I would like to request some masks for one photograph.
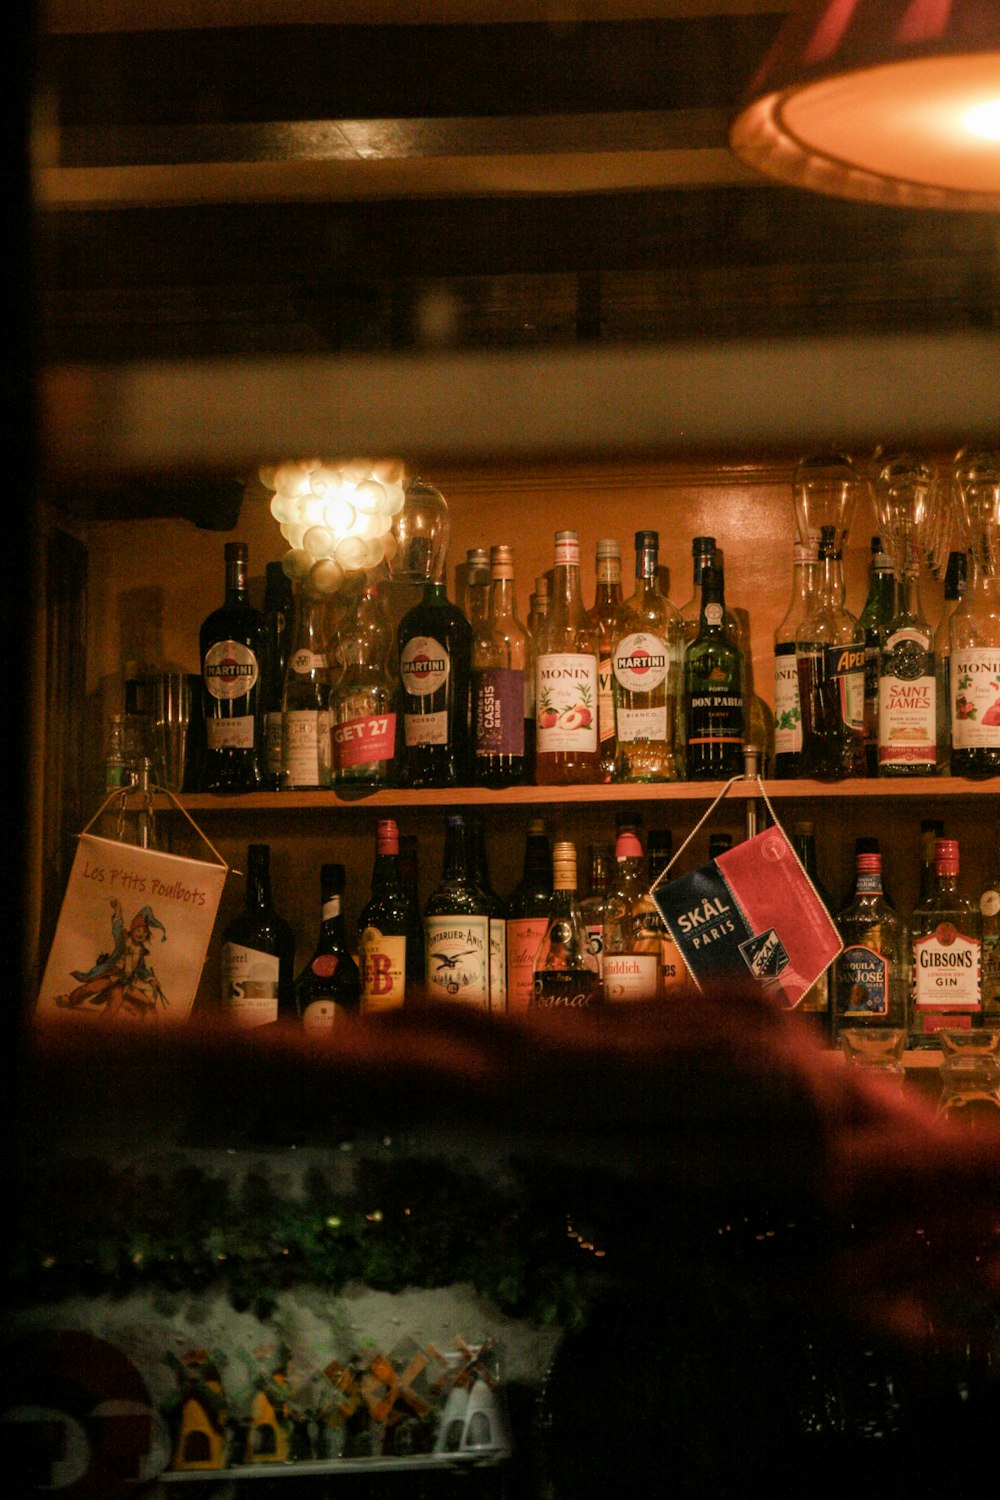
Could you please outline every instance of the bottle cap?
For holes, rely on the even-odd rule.
[[[376,848],[378,853],[389,854],[399,854],[399,840],[398,825],[394,819],[387,818],[378,820],[376,834]]]
[[[634,858],[641,858],[643,853],[640,841],[632,831],[624,831],[617,836],[615,848],[615,856],[618,861]]]
[[[528,828],[527,832],[529,837],[533,837],[544,836],[546,832],[545,821],[539,818],[529,820]]]
[[[957,840],[951,839],[937,839],[935,846],[935,857],[936,873],[941,874],[957,874],[959,870],[959,844]]]
[[[855,839],[855,854],[856,858],[863,854],[880,853],[880,848],[878,838],[867,836],[862,836]]]
[[[246,560],[248,556],[248,543],[239,541],[232,541],[224,543],[224,556],[226,561]]]
[[[879,853],[867,852],[857,854],[856,865],[858,873],[881,873],[881,857]]]
[[[471,567],[479,568],[488,565],[489,555],[485,548],[472,548],[467,550],[467,564]]]
[[[621,554],[620,544],[616,539],[602,538],[597,540],[596,549],[596,555],[597,559],[610,557],[615,558],[620,558]]]
[[[815,823],[811,820],[798,820],[793,825],[793,831],[796,835],[806,837],[815,835]]]
[[[571,841],[556,841],[553,850],[553,883],[556,888],[576,890],[576,847]]]
[[[535,579],[535,593],[540,596],[547,597],[549,590],[549,583],[548,576],[543,574]]]
[[[692,542],[692,555],[696,557],[705,555],[709,553],[714,554],[716,546],[716,540],[714,536],[695,536]]]
[[[653,530],[640,530],[635,532],[634,541],[634,546],[637,551],[650,549],[654,549],[658,550],[659,544],[659,535],[657,531]]]

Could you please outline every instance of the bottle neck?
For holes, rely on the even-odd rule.
[[[838,554],[830,552],[821,555],[818,565],[816,583],[816,603],[820,609],[842,608],[845,596],[845,583],[842,557]]]
[[[814,594],[818,564],[815,558],[807,559],[795,559],[793,563],[790,608],[794,608],[796,604],[807,605]]]
[[[402,874],[398,852],[378,851],[375,858],[372,877],[372,893],[381,896],[393,894],[401,894],[403,890]]]
[[[658,550],[653,547],[637,548],[635,566],[635,575],[638,587],[646,592],[657,588],[658,578]]]
[[[896,618],[904,618],[916,620],[921,618],[921,605],[919,587],[919,573],[914,570],[907,570],[898,582],[898,588],[895,614]]]
[[[443,877],[446,882],[468,881],[470,864],[469,831],[465,824],[451,825],[447,829],[443,868]]]
[[[345,925],[342,904],[342,892],[325,892],[322,897],[321,910],[321,923],[318,944],[318,950],[337,951],[346,951]]]
[[[551,888],[552,882],[552,863],[548,840],[545,835],[529,835],[526,842],[522,879],[523,883],[530,886],[547,885]]]
[[[446,586],[443,580],[429,580],[425,583],[422,598],[422,605],[438,608],[443,607],[447,602]]]
[[[268,853],[263,851],[252,851],[248,857],[246,897],[246,907],[248,911],[261,912],[271,910],[271,891]]]
[[[513,618],[514,612],[514,582],[511,573],[493,576],[490,586],[488,617],[490,621]]]
[[[246,557],[226,558],[225,573],[225,603],[227,607],[244,606],[248,601],[248,588],[247,581],[248,563]]]
[[[817,874],[816,861],[815,836],[811,834],[800,834],[795,836],[794,843],[795,848],[804,869],[812,880]]]

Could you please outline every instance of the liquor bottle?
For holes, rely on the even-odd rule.
[[[259,650],[262,615],[248,603],[248,548],[244,542],[225,543],[225,597],[222,606],[207,616],[200,629],[200,653],[206,742],[200,781],[201,791],[234,792],[257,790],[262,784],[263,721],[261,712]]]
[[[658,915],[650,893],[641,844],[634,834],[624,833],[617,838],[615,850],[615,870],[605,903],[604,916],[602,974],[602,993],[605,1001],[615,1004],[661,1000],[663,994],[660,932],[651,926],[650,913]]]
[[[936,819],[922,819],[920,826],[921,856],[918,903],[922,904],[929,899],[936,887],[936,841],[945,837],[943,821]]]
[[[534,984],[534,959],[547,928],[551,905],[553,876],[551,850],[543,819],[532,819],[528,824],[522,875],[507,900],[506,938],[507,944],[507,1008],[509,1013],[522,1013],[531,1007]]]
[[[934,649],[936,669],[937,763],[939,775],[949,775],[951,756],[951,729],[949,713],[950,695],[950,620],[965,591],[967,568],[966,552],[952,550],[947,561],[944,584],[944,608],[934,634]]]
[[[693,984],[681,954],[654,902],[652,902],[653,912],[643,912],[640,936],[652,932],[658,933],[662,992],[664,999],[673,1001],[693,992]],[[672,856],[672,834],[670,829],[651,830],[648,842],[648,862],[650,891],[670,864]]]
[[[698,636],[702,604],[702,569],[715,563],[716,541],[713,536],[695,536],[692,541],[693,581],[692,595],[680,609],[685,641],[685,646],[691,644]]]
[[[221,952],[221,1004],[223,1016],[241,1028],[252,1028],[281,1021],[297,1020],[294,987],[295,938],[292,928],[277,912],[272,901],[270,877],[270,848],[266,843],[248,845],[245,908],[223,930]]]
[[[405,891],[400,859],[400,841],[397,823],[393,818],[378,819],[376,830],[376,850],[369,898],[358,916],[358,943],[361,972],[360,1010],[365,1014],[400,1008],[413,988],[412,952],[415,947],[422,963],[423,947],[420,919]],[[423,986],[424,972],[419,968],[416,975],[417,991]]]
[[[612,851],[610,846],[604,843],[590,843],[588,847],[588,874],[587,895],[580,900],[580,907],[587,933],[589,947],[597,963],[599,977],[603,974],[603,938],[605,905],[611,880],[612,866]]]
[[[553,852],[553,889],[550,919],[535,959],[533,1009],[588,1009],[600,1004],[601,986],[597,957],[591,950],[578,899],[576,848],[571,841],[556,841]]]
[[[547,616],[549,600],[549,581],[547,575],[542,574],[535,579],[535,591],[530,595],[527,629],[531,639],[535,637],[542,622]]]
[[[791,597],[785,615],[774,634],[774,774],[776,779],[795,779],[801,774],[802,727],[795,648],[796,631],[810,613],[818,561],[818,544],[808,546],[797,540],[793,548]]]
[[[687,775],[690,780],[727,778],[741,774],[743,769],[744,681],[742,652],[731,641],[724,625],[724,597],[718,572],[711,564],[702,567],[702,607],[698,635],[687,647],[685,655],[685,715],[687,742]]]
[[[461,1002],[488,1012],[490,963],[489,914],[487,898],[474,882],[471,874],[468,824],[463,814],[448,815],[445,848],[441,881],[426,903],[424,914],[426,993],[429,999]]]
[[[879,759],[879,741],[878,737],[880,656],[890,622],[896,612],[897,587],[891,560],[883,548],[881,538],[872,536],[868,593],[858,621],[864,634],[865,649],[864,722],[865,776],[878,775]]]
[[[300,585],[296,598],[295,619],[286,669],[282,709],[282,740],[281,773],[283,789],[323,789],[331,784],[332,765],[329,690],[323,604]]]
[[[461,609],[475,633],[485,621],[488,614],[491,577],[489,555],[485,548],[474,548],[467,551],[464,584]]]
[[[950,669],[951,775],[974,778],[1000,775],[1000,574],[986,572],[975,552],[970,552],[970,574],[964,594],[950,620]]]
[[[719,831],[709,834],[708,851],[708,860],[714,860],[732,848],[734,841],[733,834],[723,831]]]
[[[907,1027],[908,951],[906,925],[882,897],[880,856],[871,852],[857,855],[855,898],[836,920],[844,948],[834,962],[834,1025],[837,1035],[846,1028],[877,1027]]]
[[[932,632],[922,613],[919,595],[919,554],[911,547],[898,585],[896,610],[886,630],[879,658],[878,693],[878,775],[885,777],[907,777],[936,775],[937,749],[936,683]]]
[[[1000,827],[995,832],[991,863],[976,896],[980,919],[983,1024],[993,1030],[1000,1028]]]
[[[486,899],[489,919],[489,956],[490,1012],[501,1013],[507,1009],[507,961],[506,928],[507,910],[506,903],[497,895],[490,880],[485,834],[485,823],[481,814],[471,812],[467,817],[469,832],[469,862],[470,876]]]
[[[617,754],[612,648],[615,619],[623,598],[620,546],[616,539],[600,538],[596,546],[596,577],[595,600],[587,616],[597,631],[598,647],[598,685],[597,716],[600,753],[600,781],[607,782],[613,781]]]
[[[866,769],[864,737],[864,684],[865,658],[864,635],[859,622],[844,606],[845,588],[841,555],[835,546],[835,528],[824,525],[821,529],[814,609],[796,632],[796,651],[803,730],[801,769],[805,776],[837,780],[847,776],[864,776]]]
[[[535,762],[537,717],[535,695],[537,640],[539,629],[547,615],[549,598],[549,581],[547,575],[540,575],[535,581],[535,592],[531,593],[526,628],[528,637],[525,676],[525,780],[531,779]]]
[[[828,1045],[832,1040],[831,995],[831,970],[827,969],[804,994],[795,1009]],[[828,912],[832,915],[831,901],[818,875],[815,824],[810,820],[798,820],[793,825],[792,843],[801,863],[815,890]]]
[[[343,666],[331,692],[331,728],[334,783],[341,787],[374,788],[392,785],[395,775],[397,716],[395,710],[398,682],[394,665],[395,653],[391,621],[379,586],[369,581],[363,588],[353,617],[343,624],[337,635],[337,652]]]
[[[423,922],[419,892],[419,861],[417,836],[412,834],[399,835],[399,863],[404,895],[408,906],[410,922],[410,939],[406,953],[407,995],[423,995],[426,975]]]
[[[678,780],[680,773],[678,750],[682,732],[680,713],[683,689],[683,626],[675,606],[660,591],[658,579],[658,533],[644,530],[635,533],[636,590],[629,600],[619,606],[612,623],[611,648],[614,702],[615,780],[633,782]]]
[[[265,591],[263,607],[263,622],[260,640],[260,689],[264,727],[264,755],[263,778],[268,789],[277,790],[281,787],[282,708],[285,677],[294,613],[294,606],[291,582],[281,562],[267,562],[265,570]]]
[[[863,854],[877,854],[881,857],[881,851],[879,839],[873,836],[860,836],[855,839],[854,846],[855,878],[848,887],[840,904],[841,908],[850,904],[854,897],[856,874],[856,859]],[[882,897],[886,904],[898,911],[898,906],[891,896],[886,877],[883,860],[882,877]],[[933,878],[933,840],[931,846],[931,869]],[[828,905],[828,910],[832,913],[834,907]]]
[[[496,788],[524,782],[526,775],[526,727],[532,722],[530,709],[529,638],[515,611],[512,549],[507,546],[493,546],[490,551],[490,584],[488,612],[474,633],[472,648],[472,683],[474,739],[474,777],[476,784]]]
[[[535,779],[538,784],[574,784],[598,782],[603,778],[598,737],[598,631],[588,618],[581,599],[579,538],[575,530],[556,533],[555,561],[549,611],[537,638],[536,671],[536,734]]]
[[[975,903],[959,892],[959,841],[939,838],[935,848],[936,887],[927,900],[914,907],[911,922],[913,976],[911,1030],[912,1046],[935,1047],[938,1030],[977,1027],[982,1024],[980,915]]]
[[[462,612],[447,599],[444,582],[432,579],[425,584],[421,601],[404,615],[397,629],[403,724],[400,784],[413,789],[467,784],[470,777],[470,690],[472,629]]]
[[[347,944],[343,911],[345,867],[338,863],[323,863],[320,873],[321,914],[319,933],[313,955],[295,980],[295,1001],[297,1013],[304,1031],[314,1038],[329,1034],[337,1022],[358,1012],[361,993],[361,975]]]

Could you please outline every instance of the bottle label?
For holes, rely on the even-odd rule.
[[[823,652],[825,676],[836,692],[840,721],[848,728],[861,734],[864,728],[865,675],[865,646],[851,643],[846,645],[827,645]]]
[[[934,767],[937,758],[936,683],[933,675],[922,675],[909,680],[885,673],[880,677],[878,699],[878,760],[880,765],[923,765]]]
[[[257,684],[259,676],[259,666],[255,653],[244,643],[231,640],[225,640],[214,643],[206,653],[203,666],[203,681],[210,696],[221,701],[227,701],[246,696]]]
[[[518,668],[490,668],[476,673],[475,700],[475,755],[509,754],[524,755],[524,719],[525,703],[524,672]]]
[[[223,943],[221,953],[221,999],[223,1011],[230,1020],[243,1027],[250,1028],[277,1021],[278,1014],[279,957],[237,943]]]
[[[320,670],[326,670],[328,663],[325,653],[313,652],[305,647],[294,652],[289,658],[288,667],[294,674],[305,676]]]
[[[404,691],[412,697],[425,698],[434,694],[447,682],[450,672],[450,659],[447,651],[435,638],[423,636],[413,636],[406,642],[400,655],[400,676]]]
[[[300,1020],[304,1031],[313,1036],[331,1031],[338,1018],[338,1013],[341,1008],[328,996],[311,1001],[305,1008]]]
[[[981,1003],[980,942],[959,932],[951,922],[941,921],[931,933],[914,940],[914,998],[917,1008],[978,1011]]]
[[[992,749],[1000,747],[1000,651],[996,648],[981,648],[969,647],[952,651],[950,659],[950,674],[952,745],[954,749]]]
[[[265,764],[268,774],[275,777],[279,776],[281,771],[282,725],[282,711],[272,711],[265,714]]]
[[[487,916],[462,916],[425,917],[426,980],[429,994],[432,998],[458,1001],[485,1009],[489,1008],[489,920]]]
[[[231,718],[207,718],[205,722],[206,746],[209,751],[228,749],[253,750],[255,742],[255,720],[253,715],[244,715]]]
[[[666,740],[668,731],[667,711],[666,704],[658,707],[639,709],[619,707],[617,714],[617,729],[619,741],[623,743]]]
[[[863,945],[845,947],[836,962],[837,1012],[841,1018],[887,1016],[889,1009],[889,964],[883,955]]]
[[[982,969],[982,1003],[984,1011],[989,1013],[995,1018],[1000,1011],[1000,928],[996,933],[984,934],[982,941],[981,963]]]
[[[603,926],[602,922],[594,924],[587,924],[586,928],[588,940],[588,946],[590,953],[597,959],[598,971],[598,976],[603,978],[603,965],[604,949]]]
[[[802,748],[801,712],[795,647],[793,642],[783,642],[775,647],[774,682],[774,739],[775,755],[798,754]]]
[[[363,1013],[378,1012],[400,1008],[404,1004],[405,987],[406,935],[385,935],[372,925],[362,931],[359,938],[359,960],[362,978],[361,1007]]]
[[[610,1002],[630,1002],[655,999],[657,995],[657,973],[660,957],[659,953],[615,953],[605,952],[602,973],[604,998]]]
[[[613,663],[610,656],[601,656],[598,665],[598,715],[599,739],[602,746],[615,739],[615,716],[613,682],[614,678]]]
[[[489,918],[489,939],[490,1009],[494,1012],[502,1012],[507,1010],[507,966],[506,921],[500,918]]]
[[[644,632],[634,632],[622,638],[616,646],[613,657],[613,669],[616,682],[629,693],[649,693],[655,691],[664,681],[667,675],[670,659],[667,645],[660,637]]]
[[[711,602],[704,607],[704,614],[706,623],[711,626],[718,626],[723,623],[724,613],[723,606],[716,602]]]
[[[313,787],[329,785],[330,777],[327,750],[329,743],[329,715],[313,710],[284,711],[282,718],[282,773],[287,787]]]
[[[688,700],[688,735],[687,742],[689,746],[731,744],[743,745],[743,695],[725,692],[713,693],[693,693]]]
[[[598,662],[596,656],[573,653],[552,653],[538,656],[536,665],[537,703],[537,753],[565,752],[594,753],[598,750],[597,724],[595,713],[598,695]]]
[[[446,709],[441,711],[424,714],[404,713],[404,741],[407,748],[423,745],[446,745],[448,741],[448,717]]]
[[[690,982],[687,967],[677,945],[670,936],[665,935],[661,938],[660,959],[663,980],[664,994],[675,998],[690,990]]]
[[[509,919],[506,925],[507,966],[507,1011],[512,1012],[524,1012],[531,1008],[534,989],[534,961],[546,932],[548,923],[546,916]]]
[[[396,713],[387,714],[348,719],[333,725],[331,730],[334,767],[336,771],[346,770],[362,764],[369,764],[392,759],[395,745]]]

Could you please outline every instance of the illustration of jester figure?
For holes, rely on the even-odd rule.
[[[148,904],[143,906],[126,926],[121,901],[111,897],[111,921],[112,947],[99,954],[93,966],[88,971],[72,971],[72,977],[79,982],[72,991],[56,997],[56,1005],[62,1008],[103,1007],[104,1018],[110,1019],[121,1013],[145,1019],[155,1016],[157,1009],[169,1005],[149,960],[153,929],[160,930],[162,943],[168,939],[165,929]]]

